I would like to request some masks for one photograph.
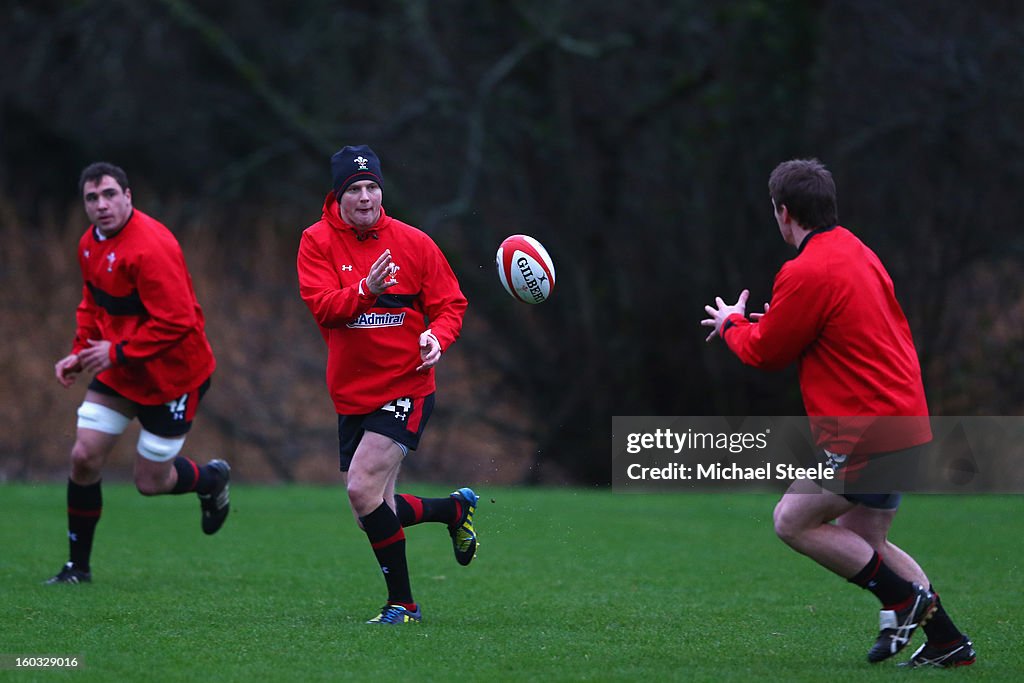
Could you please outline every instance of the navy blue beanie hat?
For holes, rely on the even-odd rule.
[[[346,146],[334,154],[331,158],[331,166],[334,192],[335,196],[339,196],[353,183],[360,180],[371,180],[383,187],[380,163],[378,158],[371,148],[365,145]]]

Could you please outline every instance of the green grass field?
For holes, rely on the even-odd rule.
[[[957,671],[906,671],[891,661],[872,667],[863,658],[878,629],[876,599],[783,547],[770,528],[774,497],[762,495],[625,495],[574,489],[483,488],[476,519],[482,547],[470,568],[456,565],[444,527],[428,524],[408,530],[413,589],[425,612],[422,625],[386,629],[362,624],[383,604],[383,583],[364,536],[355,528],[339,487],[232,487],[232,516],[218,536],[205,537],[200,531],[195,497],[142,498],[128,485],[108,485],[93,560],[94,583],[83,586],[42,586],[66,558],[63,485],[0,485],[0,655],[78,655],[85,667],[76,671],[0,670],[3,680],[174,681],[461,680],[465,681],[606,680],[770,681],[981,680],[1019,681],[1024,671],[1024,497],[913,496],[906,499],[891,538],[920,559],[958,624],[974,637],[979,663]],[[409,485],[409,492],[442,496],[448,490]]]

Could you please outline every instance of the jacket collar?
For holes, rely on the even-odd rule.
[[[136,217],[140,212],[133,207],[131,212],[128,218],[118,231],[111,235],[107,236],[102,233],[96,224],[91,224],[90,226],[93,237],[97,242],[102,242],[107,240],[114,239],[119,236],[134,222]]]
[[[389,228],[392,220],[386,213],[382,205],[380,215],[375,225],[363,231],[341,219],[337,200],[333,192],[329,192],[325,200],[322,211],[322,220],[326,221],[331,227],[337,230],[355,235],[360,242],[369,238],[378,239],[377,234]]]
[[[832,230],[839,226],[838,224],[822,228],[817,228],[813,230],[805,236],[798,249],[798,255],[802,252],[811,239],[815,236]]]

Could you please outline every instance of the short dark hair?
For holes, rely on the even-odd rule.
[[[780,163],[771,173],[768,184],[770,195],[777,209],[785,205],[795,220],[806,229],[829,227],[838,224],[838,215],[835,183],[831,173],[817,158],[791,160]]]
[[[89,165],[82,171],[79,181],[79,195],[84,189],[84,185],[88,182],[96,183],[104,176],[110,176],[118,183],[123,191],[129,188],[128,178],[126,172],[118,166],[107,162],[94,162]]]

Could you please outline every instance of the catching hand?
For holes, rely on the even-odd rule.
[[[713,328],[706,338],[707,343],[720,334],[721,328],[728,317],[736,313],[741,315],[745,315],[745,308],[747,300],[749,296],[749,290],[745,289],[739,294],[737,302],[732,305],[725,304],[721,297],[715,297],[715,306],[709,305],[705,306],[706,313],[712,317],[701,320],[701,326]]]
[[[769,309],[769,303],[764,303],[764,313],[751,313],[749,317],[752,321],[756,322],[760,321],[763,316],[768,313]]]

